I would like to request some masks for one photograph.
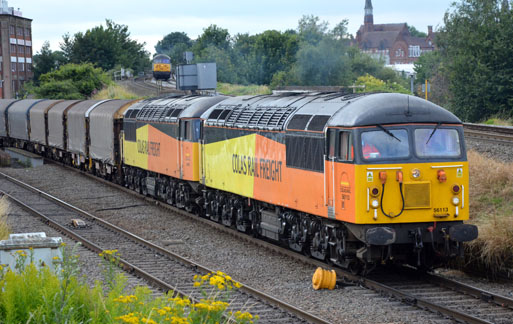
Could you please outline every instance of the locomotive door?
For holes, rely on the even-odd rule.
[[[180,125],[179,159],[180,178],[190,180],[197,180],[199,173],[199,166],[194,162],[198,157],[198,147],[197,143],[199,142],[201,131],[201,121],[198,119],[192,119],[190,120],[181,120]]]
[[[328,129],[327,146],[327,158],[325,162],[324,178],[325,180],[325,203],[328,209],[328,218],[335,218],[335,169],[336,147],[337,129]]]
[[[328,210],[328,218],[343,218],[352,217],[354,200],[354,194],[351,189],[354,178],[354,167],[353,162],[354,158],[353,137],[351,132],[343,130],[329,129],[327,143],[327,158],[325,162],[325,181],[326,203]]]

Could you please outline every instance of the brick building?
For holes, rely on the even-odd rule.
[[[20,11],[8,6],[7,0],[1,0],[0,7],[0,94],[0,98],[15,98],[20,91],[24,82],[31,80],[33,76],[32,69],[32,47],[31,24],[32,20],[24,17]]]
[[[410,34],[406,23],[380,24],[374,24],[373,15],[373,9],[371,0],[366,0],[365,7],[364,23],[357,32],[356,37],[356,41],[359,48],[364,52],[376,58],[384,59],[385,64],[411,64],[417,60],[421,53],[435,50],[432,26],[428,26],[428,32],[427,37],[415,37]]]

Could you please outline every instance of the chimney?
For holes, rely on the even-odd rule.
[[[428,36],[432,34],[433,32],[432,27],[430,24],[428,27]]]

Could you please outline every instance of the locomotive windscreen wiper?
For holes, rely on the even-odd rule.
[[[395,136],[395,135],[388,130],[383,127],[382,125],[378,124],[377,125],[378,129],[379,128],[388,135],[392,137],[400,142],[401,142],[401,140]]]
[[[427,145],[432,137],[436,131],[441,125],[440,121],[435,127],[429,137],[426,143],[426,145]]]

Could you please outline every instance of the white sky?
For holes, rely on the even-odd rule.
[[[57,50],[64,34],[82,32],[104,23],[106,18],[111,19],[116,23],[127,25],[132,38],[140,42],[145,42],[147,50],[153,54],[155,44],[170,32],[178,31],[187,33],[193,39],[197,38],[211,23],[227,29],[231,35],[248,32],[254,34],[271,29],[282,31],[296,28],[298,20],[304,15],[313,14],[330,23],[331,28],[344,19],[349,19],[348,30],[353,36],[363,21],[365,0],[318,0],[314,1],[290,0],[273,0],[245,1],[219,0],[213,1],[201,0],[191,1],[161,0],[136,1],[128,0],[87,0],[9,0],[8,5],[22,11],[24,17],[32,19],[33,48],[35,53],[39,51],[44,41],[49,40],[53,50]],[[426,33],[428,25],[442,26],[444,13],[450,8],[451,0],[414,1],[410,0],[373,0],[374,23],[396,23],[405,22]]]

